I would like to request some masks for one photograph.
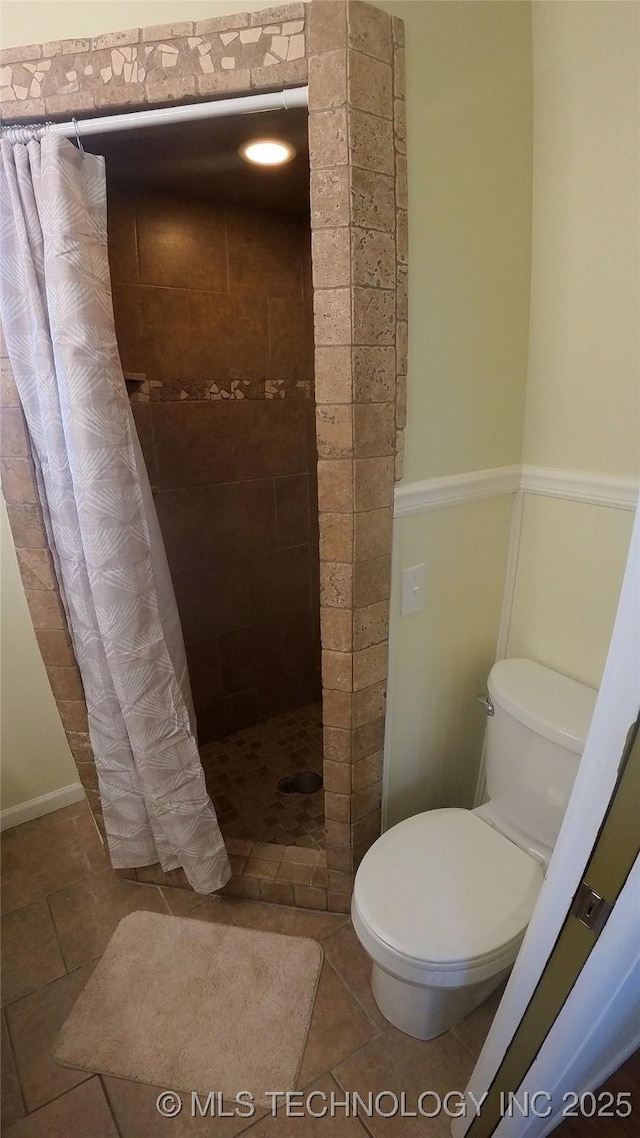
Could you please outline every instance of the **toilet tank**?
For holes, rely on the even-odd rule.
[[[517,844],[546,863],[557,838],[583,750],[595,704],[597,691],[528,659],[508,659],[497,662],[488,678],[488,691],[495,713],[488,716],[485,746],[486,779],[488,802],[476,811]]]

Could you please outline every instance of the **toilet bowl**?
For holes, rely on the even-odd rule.
[[[356,874],[351,910],[355,932],[372,961],[371,989],[382,1014],[397,1028],[418,1039],[430,1039],[444,1032],[467,1015],[498,987],[513,965],[542,885],[545,868],[560,827],[595,702],[594,691],[528,660],[501,661],[490,674],[486,750],[488,802],[476,810],[438,809],[415,815],[386,831],[367,852]]]

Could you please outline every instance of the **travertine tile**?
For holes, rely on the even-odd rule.
[[[379,779],[358,791],[354,792],[351,801],[351,820],[355,823],[368,816],[380,806],[382,798],[382,780]]]
[[[285,1114],[281,1111],[258,1122],[252,1129],[252,1138],[314,1138],[323,1138],[327,1132],[327,1121],[329,1114],[323,1117],[319,1116],[325,1104],[328,1110],[332,1094],[334,1098],[340,1095],[337,1085],[329,1074],[322,1077],[311,1080],[301,1093],[301,1100],[296,1100],[296,1105]],[[335,1111],[335,1117],[331,1117],[331,1130],[332,1138],[365,1138],[365,1131],[358,1119],[350,1116],[344,1111]],[[318,1096],[311,1099],[311,1109],[307,1111],[298,1110],[297,1101],[306,1100],[314,1091]],[[325,3],[320,3],[316,7],[323,7]],[[311,1111],[319,1115],[315,1118]],[[146,1134],[139,1137],[146,1138]]]
[[[358,562],[367,561],[387,556],[391,547],[393,520],[393,511],[391,506],[379,509],[361,512],[354,515],[354,560]]]
[[[359,109],[389,119],[393,117],[393,85],[392,70],[389,64],[352,50],[348,55],[349,77],[349,99],[350,105]]]
[[[57,708],[59,714],[65,731],[84,733],[88,732],[88,723],[87,710],[85,702],[80,700],[71,700],[69,701],[58,701]]]
[[[396,264],[395,255],[395,240],[393,235],[376,230],[368,230],[354,227],[351,231],[352,277],[354,285],[375,288],[393,289],[395,285]]]
[[[408,267],[398,263],[396,267],[396,315],[398,320],[408,320]]]
[[[121,1138],[155,1138],[165,1130],[174,1138],[229,1138],[246,1129],[249,1120],[238,1116],[220,1118],[202,1117],[197,1114],[193,1118],[187,1104],[180,1114],[165,1123],[160,1120],[156,1105],[159,1094],[168,1088],[103,1076],[102,1080]],[[255,1118],[259,1118],[263,1112],[257,1109]],[[225,1102],[224,1109],[230,1114],[230,1109]],[[206,1095],[200,1100],[204,1103]],[[188,1101],[189,1096],[182,1096]]]
[[[20,549],[45,549],[47,545],[46,534],[44,528],[40,506],[33,504],[19,504],[7,503],[7,512],[15,546]]]
[[[348,8],[348,17],[350,45],[354,48],[380,60],[390,63],[392,56],[392,44],[391,17],[385,12],[359,0],[352,0]]]
[[[404,99],[394,99],[394,141],[397,153],[406,154],[406,104]]]
[[[84,694],[79,672],[77,666],[73,665],[48,665],[46,671],[52,691],[56,700],[80,700],[84,698]]]
[[[352,789],[354,794],[364,789],[368,786],[382,778],[383,768],[383,752],[379,751],[353,763],[351,768],[352,782]]]
[[[350,286],[351,280],[351,270],[349,230],[346,226],[332,229],[324,228],[315,230],[312,234],[312,250],[313,284],[316,289],[330,289]]]
[[[354,694],[353,706],[354,710],[354,724],[357,728],[367,724],[378,723],[385,712],[386,696],[386,673],[381,679],[357,690]],[[370,746],[364,753],[369,754],[375,747]],[[354,755],[357,742],[354,739]],[[387,651],[387,644],[382,646]]]
[[[351,843],[354,853],[359,852],[364,852],[379,838],[381,831],[381,810],[379,804],[376,809],[351,825]]]
[[[167,912],[167,905],[159,889],[155,886],[143,887],[117,878],[110,869],[53,893],[49,898],[49,905],[67,968],[71,970],[100,955],[104,950],[112,934],[122,918],[132,912],[139,910]]]
[[[98,1078],[93,1077],[27,1117],[17,1122],[7,1132],[7,1138],[88,1138],[120,1138]]]
[[[353,647],[356,652],[387,640],[389,632],[389,606],[386,600],[375,604],[354,610],[353,617]]]
[[[308,1039],[300,1074],[300,1083],[303,1085],[340,1062],[339,1055],[347,1055],[377,1035],[377,1029],[362,1010],[329,964],[325,962],[322,971]]]
[[[351,609],[353,602],[353,568],[351,564],[345,564],[334,562],[322,562],[320,566],[320,593],[322,606]]]
[[[351,403],[352,397],[351,358],[351,349],[348,344],[338,346],[317,346],[315,356],[315,396],[317,404]]]
[[[55,931],[46,902],[42,900],[12,911],[3,917],[2,939],[3,943],[2,960],[2,1002],[4,1006],[65,974],[65,966],[57,941]]]
[[[311,170],[316,171],[320,169],[346,165],[349,159],[346,109],[342,107],[322,111],[312,112],[309,116],[309,150]]]
[[[345,345],[350,343],[352,323],[351,318],[351,291],[347,288],[316,290],[314,294],[314,332],[315,342],[317,346]]]
[[[59,595],[55,590],[34,590],[26,588],[25,593],[34,629],[39,630],[66,630],[66,619]]]
[[[294,894],[295,904],[304,909],[326,910],[327,906],[327,890],[309,885],[294,884]]]
[[[348,513],[353,509],[354,495],[354,485],[353,464],[350,459],[329,459],[323,458],[318,461],[318,507],[321,513],[327,512],[336,514]]]
[[[354,564],[353,585],[353,603],[355,607],[366,607],[371,604],[388,599],[390,590],[391,562],[390,556],[384,556],[365,561],[359,561]]]
[[[442,1096],[453,1090],[464,1091],[475,1062],[470,1052],[448,1033],[432,1041],[419,1041],[391,1027],[355,1053],[334,1069],[334,1074],[342,1088],[363,1094],[385,1090],[398,1094],[405,1093],[407,1102],[416,1102],[426,1088]],[[375,1138],[387,1138],[396,1134],[408,1138],[449,1138],[451,1120],[443,1112],[434,1118],[373,1117],[367,1120],[368,1127]]]
[[[394,344],[396,319],[395,312],[395,291],[373,288],[353,287],[353,340],[355,345],[390,345]]]
[[[393,403],[364,403],[353,406],[353,427],[354,453],[357,458],[388,456],[393,454],[395,441],[395,408]]]
[[[378,457],[374,458],[356,458],[354,462],[354,494],[355,510],[367,511],[387,507],[392,504],[393,490],[393,459],[389,457]]]
[[[3,495],[7,503],[24,504],[34,504],[38,502],[38,496],[33,465],[29,458],[3,458],[0,463]]]
[[[353,768],[354,772],[360,761],[365,758],[370,758],[372,754],[379,752],[384,747],[385,737],[385,720],[381,717],[370,720],[354,729],[353,736]]]
[[[395,230],[395,178],[386,174],[354,166],[351,170],[351,188],[350,199],[353,224],[364,229],[374,229],[393,234]]]
[[[369,688],[386,679],[387,669],[388,645],[385,641],[353,653],[353,684],[354,692]]]
[[[68,632],[64,630],[56,630],[44,631],[40,630],[36,635],[42,658],[45,664],[60,667],[75,668],[75,657]],[[52,688],[56,693],[52,682]],[[79,694],[82,695],[82,689]]]
[[[349,121],[348,150],[353,165],[363,169],[393,176],[395,169],[393,142],[393,126],[392,122],[353,108],[350,112]]]
[[[86,847],[86,832],[79,829],[74,819],[77,815],[57,812],[6,831],[2,836],[2,913],[22,909],[26,906],[75,881],[91,871],[95,854],[93,846]],[[72,811],[87,811],[86,805],[78,804]]]
[[[58,979],[11,1005],[7,1010],[7,1019],[27,1111],[34,1111],[90,1077],[89,1072],[63,1067],[54,1062],[52,1052],[57,1035],[94,969],[93,962]]]
[[[6,1025],[4,1012],[2,1012],[1,1025],[0,1056],[1,1065],[0,1082],[1,1099],[0,1104],[0,1124],[4,1131],[24,1114],[24,1104],[21,1092],[9,1037]]]
[[[401,431],[406,426],[407,418],[407,401],[408,387],[406,374],[398,374],[396,381],[396,395],[395,418],[396,428]]]
[[[397,210],[397,216],[396,239],[396,257],[399,262],[406,264],[408,260],[408,244],[409,240],[408,231],[408,218],[406,210]]]
[[[335,561],[344,563],[352,561],[353,551],[354,515],[350,513],[342,514],[323,512],[320,517],[320,536],[319,549],[321,561]]]
[[[312,169],[310,176],[310,193],[312,225],[314,229],[326,226],[345,226],[349,224],[350,212],[349,170],[346,166],[323,169]],[[389,179],[392,196],[393,194],[393,179]]]
[[[352,657],[351,652],[340,652],[323,649],[322,654],[322,670],[323,688],[328,689],[346,691],[352,691],[353,676]]]
[[[325,957],[333,967],[373,1023],[382,1029],[387,1029],[389,1025],[378,1008],[371,990],[370,980],[372,963],[359,941],[349,920],[325,941]],[[340,880],[337,873],[329,877],[334,877],[336,890]],[[346,879],[349,875],[340,875]]]
[[[404,209],[408,209],[408,194],[407,163],[406,156],[397,153],[396,158],[396,201],[398,208]]]
[[[325,791],[340,795],[350,795],[351,791],[351,766],[347,763],[338,763],[325,759],[323,770],[324,778]]]
[[[16,550],[22,581],[25,589],[36,590],[41,589],[52,590],[57,588],[53,562],[49,550],[44,548],[32,549],[18,548]]]
[[[328,730],[332,728],[350,728],[352,724],[352,698],[350,693],[335,691],[328,691],[323,693],[323,719],[325,726],[325,737]]]
[[[255,901],[235,898],[225,898],[225,904],[235,924],[242,927],[258,929],[288,935],[310,937],[314,939],[322,940],[333,932],[343,923],[343,919],[338,915],[322,912],[301,911],[283,906],[276,906]]]
[[[341,106],[347,101],[347,55],[345,47],[341,46],[335,50],[312,56],[309,60],[309,103],[310,111],[316,111]]]
[[[337,651],[346,652],[351,651],[353,644],[352,621],[352,609],[321,607],[321,636],[322,644],[328,648]]]
[[[487,1000],[453,1028],[451,1034],[461,1041],[475,1056],[479,1055],[494,1019],[504,992],[504,982]]]
[[[351,822],[351,797],[350,793],[343,794],[327,791],[325,795],[325,818],[331,821],[346,823]]]
[[[323,0],[318,4],[309,4],[307,11],[307,50],[310,57],[344,47],[346,43],[346,3],[342,0]]]
[[[358,346],[353,348],[353,376],[354,398],[355,402],[392,402],[394,397],[395,383],[395,352],[393,347],[375,346]]]
[[[353,412],[351,404],[319,404],[316,409],[316,434],[318,457],[322,459],[335,459],[350,458],[353,451]]]
[[[393,92],[396,99],[404,99],[406,94],[406,77],[405,54],[404,48],[400,46],[394,47],[393,68]]]

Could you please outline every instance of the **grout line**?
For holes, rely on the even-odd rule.
[[[28,1114],[21,1076],[16,1057],[8,1019],[6,1015],[6,1008],[2,1007],[2,1017],[4,1020],[9,1053],[13,1064],[20,1099],[23,1109],[23,1117]]]
[[[125,1138],[118,1124],[117,1118],[104,1079],[106,1077],[99,1073],[95,1073],[100,1085],[107,1104],[107,1106],[119,1138]],[[145,1086],[150,1084],[139,1084]]]

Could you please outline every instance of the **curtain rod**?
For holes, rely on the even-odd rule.
[[[2,126],[0,130],[1,137],[11,142],[27,142],[52,133],[74,138],[86,135],[91,135],[212,118],[276,110],[286,110],[308,106],[308,88],[304,86],[270,93],[261,93],[222,100],[118,114],[87,119],[74,119],[68,122],[51,122],[28,124],[17,124]]]

